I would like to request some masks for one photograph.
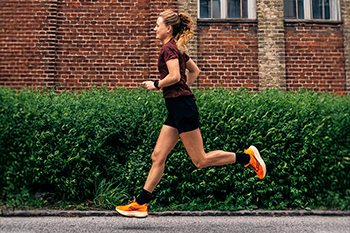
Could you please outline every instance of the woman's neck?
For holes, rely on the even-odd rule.
[[[172,36],[170,36],[166,38],[162,41],[163,46],[164,45],[168,42],[174,37]]]

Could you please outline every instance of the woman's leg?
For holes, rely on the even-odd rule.
[[[177,129],[167,125],[163,125],[159,136],[156,145],[152,154],[152,166],[149,172],[144,188],[148,192],[152,193],[154,189],[161,179],[162,175],[163,175],[166,159],[168,155],[178,142],[179,136]]]
[[[159,136],[156,145],[152,154],[152,166],[148,175],[144,188],[136,199],[128,204],[124,206],[117,206],[116,211],[122,215],[132,217],[144,217],[148,216],[148,204],[151,199],[151,194],[156,186],[159,182],[163,174],[166,160],[167,156],[177,143],[179,138],[179,134],[177,129],[167,125],[163,125]]]
[[[203,146],[203,142],[200,130],[198,129],[188,132],[180,133],[180,137],[186,149],[194,164],[198,168],[202,168],[210,166],[216,166],[236,163],[236,154],[232,152],[228,152],[220,150],[212,151],[208,153],[205,152]]]
[[[201,134],[199,128],[189,132],[181,133],[180,137],[188,153],[196,167],[201,168],[212,166],[227,165],[225,164],[239,163],[255,171],[255,172],[261,180],[265,177],[266,173],[266,166],[264,160],[262,159],[258,150],[255,146],[251,146],[246,150],[244,154],[239,154],[218,150],[207,153],[206,154],[203,148],[203,142]]]

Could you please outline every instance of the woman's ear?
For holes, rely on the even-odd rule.
[[[173,29],[171,25],[167,26],[167,32],[168,34],[172,33],[172,29]]]

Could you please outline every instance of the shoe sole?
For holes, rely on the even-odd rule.
[[[252,149],[257,160],[262,167],[263,169],[263,176],[262,178],[258,177],[261,179],[263,179],[266,175],[266,167],[265,163],[261,157],[259,152],[257,148],[256,147],[252,145],[252,146],[249,147]]]
[[[116,211],[120,214],[127,217],[132,217],[143,218],[148,216],[148,213],[147,212],[133,211],[123,211],[116,208]]]

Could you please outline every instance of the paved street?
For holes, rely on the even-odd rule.
[[[151,217],[142,219],[128,218],[112,216],[113,217],[0,217],[0,233],[16,233],[23,232],[27,233],[58,232],[96,232],[100,233],[109,232],[140,232],[144,233],[153,232],[201,233],[210,232],[242,232],[247,233],[256,232],[260,233],[287,232],[304,233],[302,232],[329,233],[350,233],[350,217],[330,216],[308,216],[286,217],[265,217],[243,216],[223,216],[219,217],[203,216],[193,216]]]

